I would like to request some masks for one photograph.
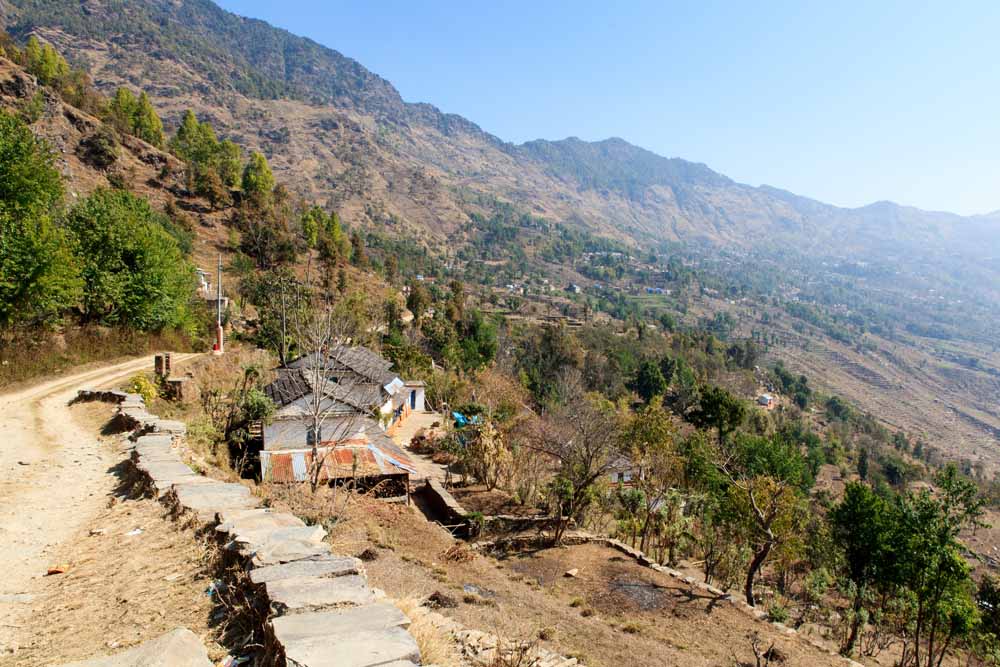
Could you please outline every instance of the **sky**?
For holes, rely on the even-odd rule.
[[[660,154],[703,163],[742,183],[770,185],[841,206],[860,206],[880,200],[965,214],[1000,210],[1000,3],[990,1],[938,3],[885,0],[877,2],[713,2],[546,0],[522,1],[216,0],[230,12],[261,19],[340,51],[391,82],[408,102],[428,102],[447,112],[461,114],[507,142],[576,137],[591,141],[616,136]]]

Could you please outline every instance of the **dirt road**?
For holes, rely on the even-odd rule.
[[[152,357],[145,357],[60,378],[8,394],[0,394],[0,574],[0,657],[9,651],[17,629],[29,621],[32,605],[32,580],[45,575],[48,568],[58,564],[49,562],[51,552],[72,536],[105,506],[116,481],[109,469],[119,463],[118,456],[100,443],[94,431],[77,423],[70,414],[68,404],[79,388],[110,386],[139,371],[152,368]],[[179,354],[174,357],[176,363],[196,355]]]

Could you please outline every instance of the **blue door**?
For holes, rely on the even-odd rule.
[[[411,390],[410,399],[410,404],[411,410],[415,410],[416,404],[416,392],[415,390]]]

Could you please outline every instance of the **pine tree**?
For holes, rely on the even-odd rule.
[[[162,122],[151,103],[147,94],[143,91],[138,99],[132,119],[132,131],[135,136],[157,147],[162,147],[164,143],[163,127]]]
[[[176,132],[169,145],[170,150],[181,159],[187,160],[191,154],[198,127],[198,122],[194,113],[189,109],[184,114]]]
[[[222,182],[228,187],[232,188],[237,186],[240,183],[242,154],[239,146],[230,140],[223,140],[218,146],[217,169]]]
[[[34,36],[30,36],[24,51],[24,65],[29,72],[38,78],[39,82],[45,85],[53,85],[58,83],[69,74],[69,66],[63,57],[49,44],[43,44]]]
[[[242,187],[245,197],[253,204],[260,208],[264,208],[270,203],[275,184],[273,175],[265,157],[266,156],[254,151],[244,170],[242,178]]]
[[[351,259],[352,263],[359,267],[364,268],[368,266],[368,260],[365,248],[365,243],[363,238],[359,232],[355,231],[351,237]]]

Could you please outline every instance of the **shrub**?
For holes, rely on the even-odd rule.
[[[77,149],[78,156],[85,162],[100,169],[106,169],[115,163],[119,156],[119,144],[113,129],[107,126],[102,126],[98,130],[81,140]]]
[[[127,392],[139,394],[143,398],[147,405],[151,403],[158,395],[158,389],[155,383],[144,374],[140,373],[131,378],[127,387]]]
[[[772,603],[769,607],[767,612],[769,621],[779,623],[785,623],[789,617],[789,612],[787,608],[778,603]]]
[[[641,626],[636,622],[627,622],[620,627],[622,631],[628,634],[639,634],[641,631]]]

